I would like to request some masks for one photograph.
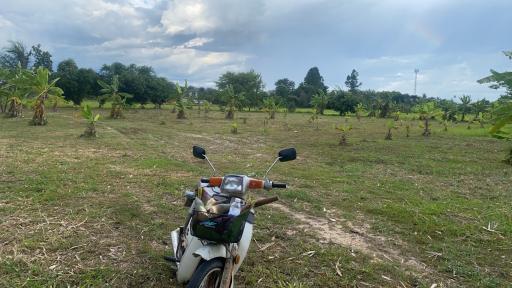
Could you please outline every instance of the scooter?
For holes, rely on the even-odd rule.
[[[222,177],[214,176],[217,172],[207,156],[205,149],[194,145],[193,150],[194,157],[206,160],[213,171],[212,176],[208,178],[202,178],[194,191],[185,192],[185,206],[189,207],[185,225],[172,231],[170,236],[174,256],[163,257],[174,264],[178,283],[187,284],[187,288],[209,287],[216,288],[234,288],[234,277],[246,257],[252,239],[254,220],[254,209],[279,200],[276,196],[257,200],[252,202],[246,201],[246,197],[249,190],[258,189],[270,190],[274,188],[287,188],[287,184],[272,182],[266,176],[278,161],[284,162],[296,159],[296,150],[292,148],[281,150],[272,164],[267,170],[262,180],[249,177],[245,175],[226,175]]]

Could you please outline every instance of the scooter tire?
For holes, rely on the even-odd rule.
[[[193,274],[186,288],[199,288],[203,281],[203,279],[216,271],[216,270],[221,272],[218,275],[218,280],[215,286],[215,288],[219,287],[222,276],[224,265],[224,259],[216,258],[217,259],[212,259],[208,261],[202,262]]]

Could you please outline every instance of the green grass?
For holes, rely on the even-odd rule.
[[[405,137],[405,125],[393,131],[393,141],[385,141],[386,120],[364,118],[359,122],[354,116],[349,120],[354,129],[348,133],[349,146],[338,146],[339,134],[333,129],[333,125],[344,123],[345,117],[321,116],[318,130],[308,121],[309,115],[305,113],[281,113],[264,128],[265,113],[237,113],[237,117],[247,117],[247,124],[238,119],[238,135],[229,133],[233,121],[226,121],[220,112],[212,111],[207,119],[195,111],[188,111],[189,119],[179,120],[167,109],[128,109],[123,120],[107,119],[109,110],[97,110],[104,116],[98,124],[98,139],[85,140],[78,137],[86,127],[78,111],[72,108],[62,108],[50,113],[47,127],[28,126],[29,110],[23,119],[0,118],[0,254],[0,287],[59,287],[72,286],[95,287],[172,287],[176,285],[172,272],[161,256],[170,252],[164,243],[170,231],[184,221],[183,190],[193,188],[199,177],[210,174],[207,164],[191,156],[191,145],[202,145],[219,170],[226,173],[254,173],[261,176],[279,149],[291,146],[297,147],[299,155],[297,161],[279,164],[270,174],[271,178],[291,184],[287,191],[255,192],[258,196],[278,194],[282,203],[294,212],[318,219],[336,219],[329,228],[351,234],[352,229],[360,230],[370,250],[366,251],[323,241],[316,227],[307,227],[293,216],[270,206],[259,209],[254,238],[248,257],[237,278],[238,287],[363,287],[370,285],[392,287],[429,287],[435,283],[443,287],[507,287],[512,281],[512,184],[512,168],[500,162],[510,147],[510,143],[493,139],[476,123],[468,130],[465,124],[452,124],[445,133],[441,124],[433,121],[431,138],[422,137],[418,121],[412,121],[410,138]],[[412,260],[425,264],[428,269],[418,269],[397,259]],[[269,243],[275,243],[264,250],[258,249]],[[312,256],[302,254],[309,251],[315,251]],[[342,275],[336,274],[336,262]]]

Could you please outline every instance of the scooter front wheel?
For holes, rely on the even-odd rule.
[[[224,259],[217,258],[201,263],[198,268],[194,273],[187,286],[187,288],[216,288],[220,287],[224,265]]]

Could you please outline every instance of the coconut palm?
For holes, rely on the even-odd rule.
[[[112,84],[108,84],[101,80],[96,81],[102,88],[100,91],[101,95],[101,99],[105,100],[110,100],[112,103],[112,105],[110,117],[114,119],[120,118],[123,116],[122,111],[126,103],[126,99],[134,97],[130,94],[119,91],[119,84],[118,75],[114,75],[112,80]]]
[[[34,96],[35,94],[35,103],[33,107],[34,113],[31,123],[33,125],[39,126],[40,125],[46,125],[47,121],[44,104],[46,100],[50,97],[58,97],[62,96],[63,92],[61,88],[55,86],[59,78],[54,79],[49,82],[49,77],[50,73],[47,68],[39,67],[35,72],[31,78],[30,87]]]
[[[23,69],[27,69],[30,61],[30,57],[32,54],[32,50],[28,49],[22,42],[16,41],[10,41],[8,47],[4,48],[5,53],[0,56],[0,66],[6,67],[10,69],[14,69],[19,66]]]

